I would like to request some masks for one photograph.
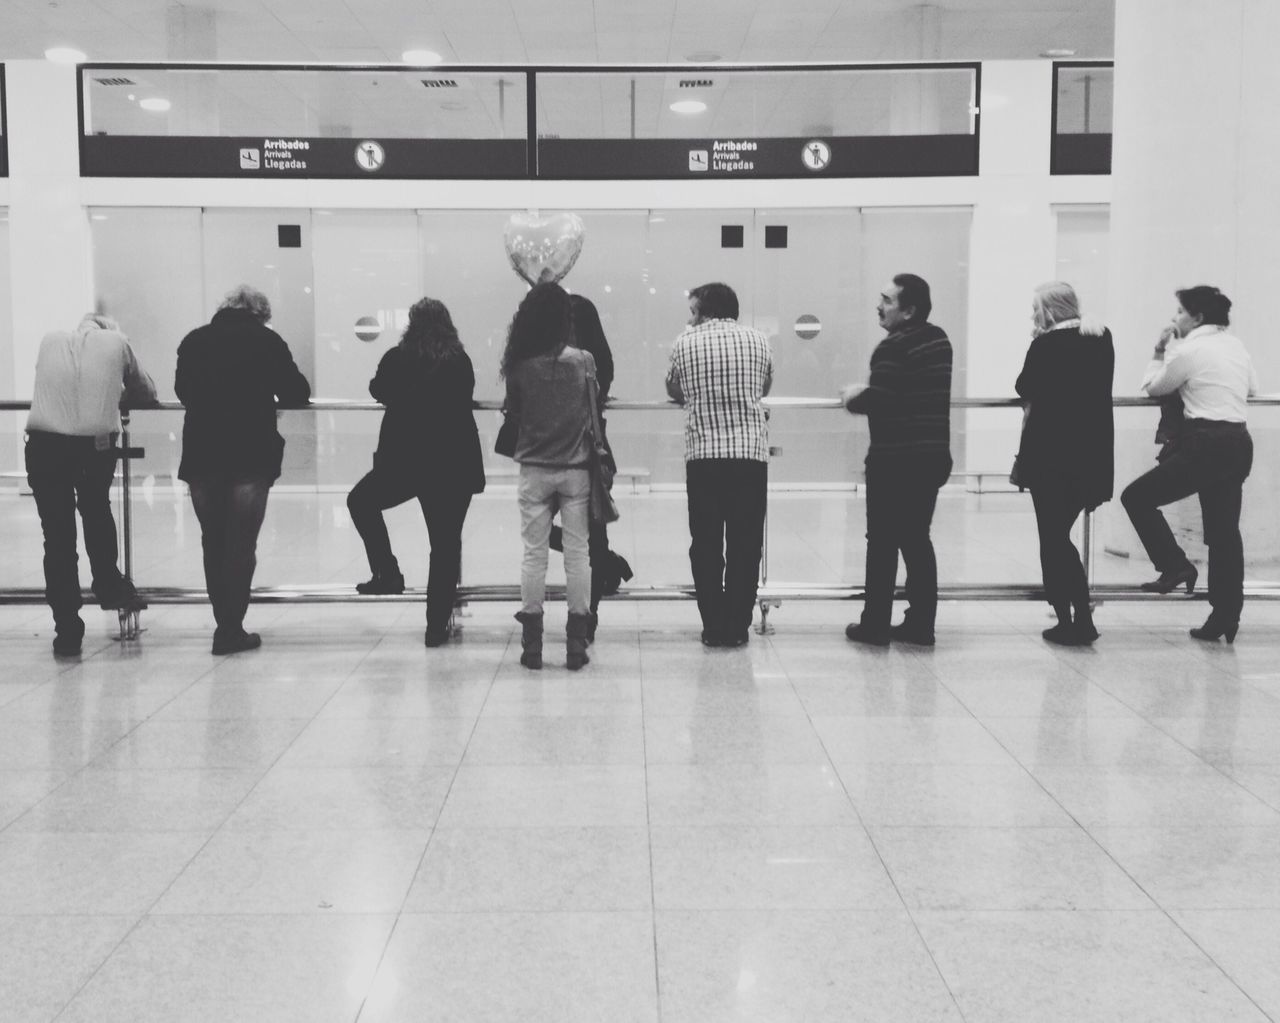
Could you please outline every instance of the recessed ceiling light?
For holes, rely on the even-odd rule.
[[[45,50],[44,55],[46,59],[52,62],[63,64],[75,64],[85,62],[88,56],[82,51],[71,47],[53,47]]]
[[[428,66],[441,63],[443,58],[438,52],[425,49],[411,49],[402,52],[402,61],[407,64],[415,66]]]
[[[671,103],[669,109],[674,112],[685,115],[690,115],[702,113],[707,109],[706,103],[699,100],[680,100]]]
[[[685,56],[686,61],[694,63],[713,63],[721,59],[721,54],[713,51],[697,51]]]
[[[160,97],[148,97],[139,101],[139,105],[142,109],[153,112],[165,112],[171,109],[171,103],[168,99]]]
[[[1041,51],[1040,56],[1044,58],[1065,58],[1075,56],[1076,52],[1074,49],[1062,48],[1052,48]]]

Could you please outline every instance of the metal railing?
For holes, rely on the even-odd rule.
[[[766,544],[762,555],[759,594],[762,633],[769,630],[768,613],[785,600],[862,600],[864,587],[852,583],[770,585]],[[254,588],[253,603],[424,602],[425,590],[409,590],[397,595],[360,595],[352,587],[284,586]],[[122,409],[118,459],[121,465],[121,544],[124,576],[132,582],[133,530],[131,506],[131,462],[143,452],[131,446],[129,429],[133,411],[184,411],[184,406],[178,401],[161,401],[136,410]],[[981,584],[939,585],[941,600],[1043,600],[1043,589],[1035,584]],[[1132,586],[1112,584],[1098,585],[1092,580],[1093,541],[1092,512],[1082,516],[1081,554],[1092,596],[1098,600],[1145,600],[1159,597]],[[694,598],[693,583],[622,587],[612,599],[650,601]],[[519,601],[519,585],[515,584],[461,585],[458,591],[459,606],[474,601]],[[202,588],[154,587],[138,590],[144,604],[205,603],[208,594]],[[763,404],[776,409],[844,410],[839,398],[770,397]],[[317,399],[295,410],[383,412],[386,408],[377,402],[340,399]],[[1021,399],[1002,397],[952,398],[952,410],[1020,408]],[[611,398],[607,408],[614,411],[677,411],[680,407],[671,401],[632,401]],[[45,600],[42,588],[0,588],[0,604],[39,604]],[[121,639],[135,639],[140,629],[139,609],[120,610]],[[1280,599],[1280,584],[1259,583],[1245,586],[1249,599]],[[1158,401],[1142,396],[1114,397],[1114,408],[1157,407]],[[1249,406],[1280,407],[1280,394],[1250,397]],[[28,411],[30,401],[0,400],[0,411]],[[472,406],[477,411],[500,411],[502,401],[477,399]],[[547,599],[564,599],[563,587],[549,586]],[[978,474],[960,472],[953,476],[997,476],[995,470]]]

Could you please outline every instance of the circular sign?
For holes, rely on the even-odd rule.
[[[373,172],[380,170],[385,161],[385,151],[378,142],[365,140],[359,143],[355,151],[355,161],[364,171]]]
[[[809,314],[804,314],[796,318],[794,329],[797,336],[803,340],[811,340],[819,335],[821,328],[821,323],[816,316]]]
[[[832,154],[830,147],[824,140],[814,139],[805,143],[802,149],[801,158],[804,165],[810,171],[819,172],[825,170],[830,163]]]
[[[370,316],[363,316],[358,318],[354,326],[354,333],[359,340],[366,342],[374,342],[380,335],[383,329],[377,318]]]

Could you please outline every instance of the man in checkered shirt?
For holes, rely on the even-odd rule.
[[[739,305],[735,292],[723,283],[709,283],[690,291],[690,324],[674,343],[666,385],[671,398],[685,407],[685,450],[692,575],[703,626],[702,641],[706,646],[737,647],[748,642],[763,544],[768,458],[767,413],[761,402],[771,386],[772,356],[768,340],[760,331],[737,323]]]

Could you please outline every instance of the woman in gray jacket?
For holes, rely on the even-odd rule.
[[[543,607],[551,521],[558,510],[562,522],[568,609],[567,633],[567,668],[577,671],[588,662],[586,647],[589,635],[591,575],[588,550],[590,481],[589,460],[599,429],[596,417],[598,390],[594,357],[574,346],[569,295],[554,282],[534,285],[517,310],[510,327],[501,370],[506,382],[506,409],[519,425],[514,459],[520,464],[518,495],[524,551],[521,576],[522,611],[516,616],[523,626],[521,664],[534,670],[542,666]]]

